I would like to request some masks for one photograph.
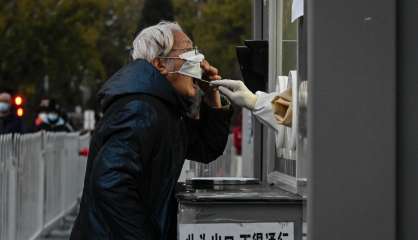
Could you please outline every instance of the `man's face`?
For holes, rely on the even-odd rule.
[[[167,79],[172,85],[179,94],[183,96],[193,97],[196,96],[199,88],[197,84],[192,77],[184,75],[177,73],[168,73],[171,72],[178,71],[181,67],[185,61],[176,57],[188,51],[193,50],[193,44],[189,37],[185,33],[181,32],[174,32],[174,40],[173,47],[171,51],[167,57],[175,57],[171,59],[158,59],[160,65],[162,66],[157,66],[157,68]]]
[[[11,97],[10,94],[6,93],[0,93],[0,117],[3,117],[8,115],[9,113],[11,101]]]

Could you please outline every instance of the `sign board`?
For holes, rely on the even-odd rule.
[[[204,224],[179,224],[179,240],[294,240],[294,222],[279,222],[277,223],[218,223],[210,224],[212,223]]]

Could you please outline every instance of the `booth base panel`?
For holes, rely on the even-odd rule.
[[[231,190],[224,191],[206,190],[200,192],[178,193],[179,202],[178,221],[178,240],[239,240],[243,239],[250,240],[268,240],[272,239],[277,240],[302,240],[303,212],[303,199],[299,196],[286,193],[280,194],[281,190],[271,188],[267,189],[257,189],[265,194],[259,194],[257,199],[254,195],[255,190],[248,193],[250,197],[246,198],[244,193]],[[239,194],[239,198],[233,196],[234,192]],[[268,196],[267,199],[262,196]]]

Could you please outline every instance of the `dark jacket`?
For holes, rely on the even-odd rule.
[[[193,120],[184,116],[188,106],[187,101],[178,95],[166,79],[151,65],[143,60],[137,60],[123,68],[107,81],[98,94],[105,114],[96,127],[95,133],[91,141],[80,212],[72,232],[71,240],[88,239],[140,240],[144,239],[161,240],[176,239],[175,224],[177,207],[174,200],[175,188],[185,158],[201,162],[208,163],[214,160],[223,153],[229,132],[230,110],[215,109],[202,105],[200,120]]]
[[[22,133],[23,131],[22,123],[21,119],[17,116],[14,114],[12,113],[8,115],[0,118],[0,134],[15,133]]]

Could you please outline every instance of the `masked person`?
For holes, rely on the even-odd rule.
[[[10,94],[6,92],[2,92],[1,94],[0,92],[0,134],[15,133],[21,133],[23,129],[22,128],[22,123],[20,118],[16,115],[11,103],[11,96]]]
[[[279,125],[282,125],[290,127],[292,126],[292,89],[289,88],[279,93],[278,92],[266,93],[258,90],[255,94],[248,89],[242,81],[236,80],[228,80],[226,79],[210,83],[210,85],[218,87],[220,92],[226,96],[232,102],[237,105],[245,108],[251,111],[255,117],[270,128],[277,130]]]
[[[41,102],[39,112],[35,120],[35,131],[43,130],[53,132],[72,132],[73,130],[72,126],[61,116],[59,108],[56,103],[54,99],[42,99]]]
[[[202,82],[203,99],[200,105],[200,114],[196,117],[188,117],[199,90],[198,79],[205,75],[212,80],[220,79],[217,69],[209,65],[202,55],[195,50],[191,41],[178,24],[169,22],[162,22],[141,31],[134,40],[132,57],[134,61],[115,73],[102,87],[98,94],[103,113],[103,117],[97,125],[91,141],[80,211],[71,234],[70,240],[83,239],[87,240],[104,239],[125,240],[129,239],[144,240],[169,240],[177,238],[176,224],[177,208],[175,197],[175,187],[185,159],[208,163],[216,159],[223,153],[228,137],[231,112],[229,106],[224,106],[218,90],[208,87],[207,82]]]

